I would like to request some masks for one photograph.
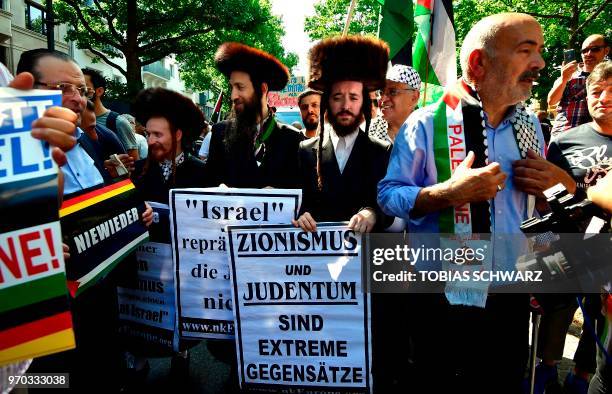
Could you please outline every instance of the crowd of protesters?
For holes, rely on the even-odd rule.
[[[548,67],[541,56],[545,44],[540,24],[526,14],[508,13],[489,16],[473,25],[460,50],[461,78],[448,92],[446,103],[417,108],[422,80],[412,67],[398,64],[388,67],[388,45],[379,39],[356,36],[323,38],[310,51],[309,88],[298,97],[304,130],[281,123],[268,106],[268,92],[282,90],[289,80],[289,71],[278,59],[263,51],[238,43],[225,43],[216,51],[215,64],[230,83],[232,110],[227,119],[210,126],[199,107],[182,94],[161,88],[144,89],[131,104],[131,114],[119,114],[105,107],[106,80],[97,70],[83,69],[66,54],[41,48],[22,53],[11,87],[62,90],[62,108],[51,108],[33,125],[32,134],[56,147],[52,155],[60,166],[60,195],[65,199],[129,177],[146,201],[168,203],[168,191],[175,188],[227,186],[241,188],[302,188],[303,202],[294,226],[316,232],[318,222],[344,221],[357,232],[448,233],[443,217],[456,208],[469,207],[470,219],[467,231],[455,220],[449,231],[502,234],[520,233],[520,222],[547,211],[543,191],[559,183],[580,200],[588,197],[610,209],[612,170],[612,62],[606,59],[611,48],[603,35],[588,36],[581,46],[582,61],[564,64],[547,100],[557,115],[551,126],[546,111],[536,116],[523,105],[541,71]],[[528,294],[449,293],[441,294],[372,294],[373,374],[375,392],[415,392],[526,393],[530,299]],[[92,384],[107,393],[127,387],[139,391],[133,382],[146,373],[146,359],[126,353],[118,333],[117,284],[134,270],[134,259],[127,259],[101,282],[71,303],[77,349],[33,360],[30,372],[70,372],[73,388],[88,391]],[[575,368],[563,379],[566,393],[606,393],[612,382],[610,316],[599,294],[585,295],[588,315],[602,332],[583,331],[575,358]],[[535,393],[543,393],[559,382],[557,368],[563,354],[565,337],[577,307],[575,296],[559,295],[548,298],[540,327]],[[464,153],[456,158],[452,149],[435,145],[440,132],[435,123],[436,113],[454,100],[460,105]],[[233,341],[209,341],[208,351],[233,369],[226,390],[237,391],[236,361]],[[189,352],[177,352],[172,359],[177,386],[189,371]],[[146,225],[153,221],[150,206],[141,217]],[[518,252],[501,247],[495,252],[513,256]]]

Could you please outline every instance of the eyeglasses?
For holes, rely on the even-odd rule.
[[[402,91],[416,91],[416,89],[408,88],[405,89],[401,88],[387,88],[389,89],[384,89],[381,96],[384,96],[395,97],[400,94],[401,94]]]
[[[598,53],[605,48],[605,46],[592,46],[582,49],[581,48],[581,53],[584,54],[589,53],[587,52]]]
[[[65,82],[57,83],[47,83],[39,81],[35,81],[35,85],[43,86],[51,90],[61,90],[63,95],[69,95],[78,92],[79,96],[83,97],[92,98],[94,93],[93,89],[89,89],[85,86],[78,87],[73,84]]]

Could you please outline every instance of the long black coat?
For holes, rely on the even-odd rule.
[[[323,189],[319,191],[317,187],[317,177],[316,166],[319,137],[313,138],[301,143],[299,151],[299,162],[303,193],[303,200],[301,213],[308,211],[316,222],[331,221],[347,221],[361,209],[366,207],[373,208],[377,215],[377,221],[376,230],[391,220],[383,214],[377,203],[377,184],[385,176],[390,155],[391,145],[379,140],[370,137],[360,130],[356,139],[343,173],[340,172],[332,142],[329,133],[325,133],[325,139],[323,144],[322,159]]]
[[[259,167],[254,156],[252,143],[237,144],[228,153],[224,140],[228,122],[224,121],[213,126],[208,159],[206,163],[207,186],[217,186],[222,183],[230,187],[255,188],[262,188],[268,186],[276,188],[295,188],[299,186],[297,157],[299,144],[304,138],[303,134],[292,127],[277,121],[276,127],[266,142],[265,153],[262,163]]]
[[[163,177],[160,165],[156,162],[151,161],[146,173],[143,176],[143,171],[146,159],[140,160],[135,163],[135,170],[131,177],[136,187],[142,195],[143,199],[160,203],[168,204],[169,198],[169,190],[176,188],[186,188],[205,187],[204,164],[202,161],[189,154],[185,153],[186,155],[184,162],[177,166],[173,185],[171,176],[168,182]]]

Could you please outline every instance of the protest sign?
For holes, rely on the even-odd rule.
[[[361,237],[344,224],[318,223],[316,232],[305,232],[292,226],[229,226],[228,231],[231,275],[233,279],[233,295],[236,326],[236,342],[241,388],[255,390],[288,388],[340,392],[370,392],[372,387],[370,333],[370,299],[362,288]]]
[[[20,91],[7,88],[0,88],[0,216],[2,220],[0,224],[0,365],[70,349],[75,346],[71,315],[69,311],[61,236],[58,214],[57,165],[52,161],[48,144],[32,138],[30,134],[32,122],[43,114],[47,107],[61,104],[61,92],[43,91]]]
[[[269,92],[268,97],[268,105],[271,107],[298,107],[298,97],[306,88],[306,81],[304,76],[292,76],[283,90],[276,92]]]
[[[175,328],[175,294],[169,219],[169,205],[149,202],[154,211],[154,217],[153,222],[149,228],[149,241],[140,245],[136,250],[136,257],[138,265],[138,272],[136,277],[122,283],[123,287],[118,287],[118,294],[120,325],[119,331],[129,339],[130,347],[141,349],[154,348],[149,350],[153,352],[178,350],[178,346]]]
[[[70,294],[75,297],[109,273],[114,267],[141,244],[148,239],[147,229],[140,218],[145,208],[144,203],[139,197],[132,182],[128,179],[64,201],[60,210],[60,216],[64,241],[70,248],[71,257],[67,265],[66,270]]]
[[[301,200],[301,190],[269,189],[243,189],[212,188],[208,189],[176,189],[170,191],[171,227],[174,263],[176,279],[180,337],[225,339],[233,338],[234,330],[230,281],[227,253],[225,226],[235,224],[288,224],[298,213]]]

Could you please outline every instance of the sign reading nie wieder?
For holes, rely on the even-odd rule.
[[[299,211],[301,199],[301,190],[273,189],[245,189],[210,188],[206,189],[175,189],[170,191],[171,229],[174,266],[177,292],[178,324],[181,337],[202,338],[232,339],[234,335],[234,323],[225,229],[226,225],[289,224]]]
[[[370,303],[369,296],[362,288],[361,237],[344,224],[318,223],[316,232],[305,232],[292,226],[228,226],[231,270],[233,278],[233,292],[238,366],[241,388],[259,391],[285,389],[362,393],[371,391]]]

